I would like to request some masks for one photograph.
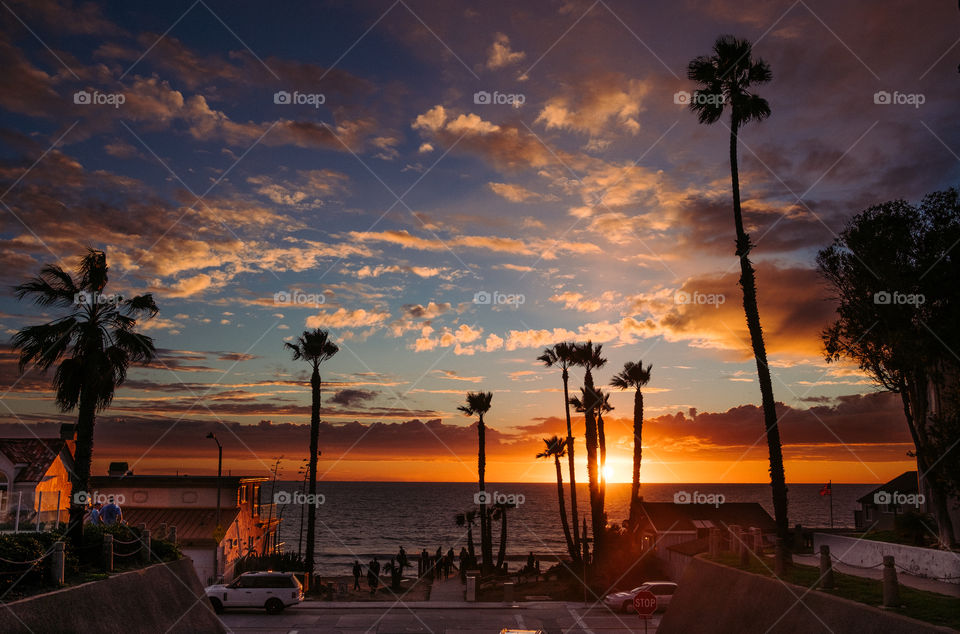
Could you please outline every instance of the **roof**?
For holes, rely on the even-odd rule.
[[[5,438],[0,440],[0,451],[13,463],[17,465],[25,465],[15,477],[15,482],[39,482],[44,476],[66,445],[66,441],[59,438]]]
[[[669,502],[641,502],[641,511],[649,520],[656,532],[692,532],[702,528],[723,528],[730,525],[739,525],[743,527],[756,527],[764,531],[771,532],[775,530],[775,522],[759,503],[751,502],[727,502],[716,505],[712,504],[681,504]]]
[[[224,487],[236,487],[242,483],[255,482],[263,482],[269,479],[264,476],[209,476],[145,475],[122,475],[114,476],[107,475],[90,477],[91,487],[124,486],[148,488],[186,487],[209,488],[217,488],[218,482]]]
[[[888,482],[876,488],[862,497],[858,498],[857,502],[863,504],[874,504],[874,494],[881,492],[908,494],[919,492],[918,471],[907,471]]]
[[[177,530],[177,539],[180,544],[186,546],[207,546],[214,547],[217,543],[213,536],[216,525],[216,508],[165,508],[123,507],[123,518],[127,523],[135,526],[143,522],[150,531],[158,531],[162,523],[168,527],[175,526]],[[241,510],[237,508],[223,508],[221,514],[221,526],[227,529]]]

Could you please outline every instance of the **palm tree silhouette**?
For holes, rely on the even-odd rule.
[[[609,403],[609,394],[597,389],[595,398],[598,434],[599,456],[599,470],[600,478],[601,496],[605,501],[605,494],[607,481],[606,466],[606,453],[605,428],[603,418],[603,414],[611,411],[615,408]]]
[[[516,508],[516,504],[508,502],[496,502],[491,510],[491,520],[500,520],[501,532],[496,565],[497,571],[502,569],[506,553],[507,535],[507,512],[509,509]]]
[[[316,499],[316,482],[322,381],[319,372],[320,364],[330,359],[339,351],[339,347],[331,340],[328,331],[320,329],[304,331],[294,343],[285,342],[284,346],[291,352],[293,361],[305,360],[311,367],[311,419],[308,476],[310,500]],[[316,504],[307,504],[309,510],[307,520],[307,538],[305,560],[306,572],[313,582],[316,524]]]
[[[605,528],[604,500],[598,472],[598,428],[596,416],[596,391],[592,375],[592,370],[603,366],[607,361],[601,354],[602,344],[593,344],[589,340],[585,343],[575,345],[574,363],[585,369],[583,394],[585,398],[583,403],[589,406],[584,408],[585,420],[585,434],[587,455],[588,481],[590,494],[592,527],[594,542],[594,559],[599,562],[602,551],[602,541]]]
[[[720,120],[726,104],[730,105],[730,162],[734,218],[736,235],[736,254],[739,258],[741,270],[740,284],[743,292],[743,304],[758,372],[769,457],[774,510],[778,537],[786,538],[788,529],[787,508],[787,491],[781,445],[775,403],[758,308],[755,273],[749,255],[753,246],[743,224],[739,183],[737,151],[739,128],[751,121],[761,121],[769,116],[771,112],[768,101],[750,91],[753,86],[769,82],[773,76],[766,61],[753,58],[751,42],[725,34],[716,40],[712,55],[695,57],[688,65],[688,77],[699,85],[691,98],[690,107],[702,124],[712,124]]]
[[[568,368],[574,364],[576,348],[575,344],[571,342],[560,342],[546,349],[537,359],[547,367],[559,366],[562,370],[562,375],[567,431],[567,438],[565,444],[569,467],[570,489],[571,512],[573,523],[573,548],[571,552],[574,562],[578,562],[580,558],[580,536],[577,519],[578,509],[576,485],[574,447],[575,443],[572,431],[568,386],[569,376]]]
[[[462,513],[458,513],[455,517],[456,525],[459,527],[467,527],[468,551],[471,559],[475,559],[476,556],[475,551],[472,528],[474,524],[476,515],[476,511],[473,510]],[[464,565],[462,561],[460,565]]]
[[[90,248],[81,261],[74,277],[56,265],[45,265],[37,277],[15,287],[14,291],[18,301],[30,296],[38,306],[64,309],[66,314],[48,323],[23,328],[14,335],[12,345],[19,353],[18,369],[21,375],[29,365],[44,372],[59,362],[53,380],[57,406],[63,412],[78,410],[74,464],[70,474],[73,498],[70,504],[68,534],[77,549],[83,546],[82,522],[85,510],[81,493],[88,491],[94,441],[95,416],[110,405],[116,390],[124,381],[130,364],[150,363],[157,355],[152,338],[134,331],[139,319],[150,319],[159,312],[151,293],[127,299],[103,293],[109,278],[106,253]]]
[[[581,560],[578,547],[572,538],[565,507],[562,472],[560,463],[560,459],[566,454],[567,441],[555,436],[543,440],[546,446],[544,450],[537,454],[536,458],[552,458],[555,463],[557,482],[557,493],[562,527],[568,550],[574,562]]]
[[[478,482],[481,495],[485,493],[485,429],[484,416],[491,408],[492,392],[468,392],[466,396],[467,404],[457,409],[468,416],[478,416]],[[481,535],[481,548],[482,568],[485,572],[490,569],[492,562],[492,536],[490,532],[490,517],[484,506],[480,511]]]
[[[643,397],[642,388],[650,382],[652,365],[648,365],[644,369],[642,361],[636,362],[629,361],[624,364],[623,370],[611,379],[610,385],[621,390],[634,389],[633,433],[634,437],[632,482],[630,502],[629,525],[632,532],[634,528],[639,508],[640,471],[642,458]]]

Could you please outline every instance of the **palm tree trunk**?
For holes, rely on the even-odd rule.
[[[318,450],[318,443],[320,416],[319,414],[321,401],[321,378],[319,374],[318,367],[314,365],[311,377],[312,401],[311,412],[310,449],[308,476],[310,500],[316,500],[316,482]],[[306,571],[309,576],[312,586],[314,568],[316,525],[316,504],[310,503],[307,506],[308,510],[307,525],[307,538],[305,560]]]
[[[578,548],[571,536],[571,532],[566,513],[563,489],[562,473],[559,456],[554,456],[556,469],[558,501],[562,527],[568,550],[574,562],[579,560],[579,555]]]
[[[500,540],[497,559],[497,570],[501,570],[505,559],[507,538],[507,510],[505,507],[500,509],[500,515],[501,529]]]
[[[594,541],[593,556],[595,562],[599,562],[599,557],[602,550],[602,537],[605,526],[603,520],[603,505],[599,486],[597,453],[598,441],[598,429],[594,409],[589,403],[585,410],[585,430],[587,457],[588,483],[590,495],[591,511],[591,522]],[[589,399],[594,392],[593,378],[590,371],[585,372],[585,397]]]
[[[73,469],[71,473],[71,498],[69,510],[69,522],[67,531],[71,542],[79,554],[83,545],[83,522],[86,509],[86,500],[76,494],[90,491],[89,482],[91,471],[94,429],[96,412],[95,407],[95,398],[85,389],[81,396],[78,406],[78,414],[76,434],[76,445]]]
[[[480,510],[481,538],[481,548],[482,570],[488,571],[492,562],[492,537],[489,530],[489,521],[488,506],[481,506]],[[478,441],[479,445],[478,454],[478,463],[479,491],[485,492],[485,425],[481,415],[478,424]]]
[[[602,412],[598,409],[597,417],[599,456],[599,463],[600,485],[601,496],[605,498],[606,482],[606,452],[605,433],[604,422],[602,416]]]
[[[635,392],[633,429],[634,433],[633,464],[629,519],[629,525],[631,532],[635,529],[639,508],[640,471],[642,459],[642,436],[643,414],[643,398],[641,389],[638,387]]]
[[[574,441],[570,411],[568,388],[569,375],[565,366],[562,375],[564,390],[564,398],[567,428],[568,433],[566,446],[568,457],[570,484],[571,514],[573,521],[573,562],[580,561],[580,535],[577,519],[578,509],[576,483],[574,449]],[[566,516],[564,512],[564,522],[566,522]]]
[[[749,255],[752,246],[743,225],[739,186],[737,154],[738,128],[736,117],[731,114],[730,155],[732,188],[736,233],[736,253],[740,260],[741,270],[740,284],[743,292],[743,305],[756,363],[761,394],[766,437],[768,446],[772,492],[777,536],[786,539],[788,534],[787,493],[781,443],[771,377],[767,360],[758,307],[755,274]]]

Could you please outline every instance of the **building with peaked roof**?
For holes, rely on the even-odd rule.
[[[753,527],[760,529],[763,535],[773,535],[776,530],[775,522],[759,503],[728,502],[707,504],[666,502],[644,502],[640,504],[639,520],[637,530],[640,535],[644,550],[652,549],[657,556],[665,556],[665,548],[706,538],[711,528],[717,528],[724,532],[728,526],[737,525],[745,529]]]
[[[0,438],[0,524],[13,526],[17,524],[16,519],[19,509],[19,526],[23,528],[67,521],[71,492],[70,473],[73,468],[72,438]]]
[[[919,496],[920,485],[917,471],[908,471],[874,489],[857,500],[860,509],[854,511],[855,526],[859,530],[891,530],[895,528],[896,517],[912,510],[927,512],[926,498]]]
[[[174,526],[177,540],[184,554],[192,559],[200,581],[208,585],[219,579],[231,580],[237,560],[248,554],[261,554],[275,550],[279,523],[271,505],[261,503],[261,486],[267,477],[214,476],[135,475],[119,464],[111,466],[112,475],[90,477],[92,493],[97,500],[113,497],[121,507],[124,521],[132,525],[144,524],[157,537],[166,537]],[[220,523],[221,531],[217,531],[217,505],[218,489],[220,500]]]

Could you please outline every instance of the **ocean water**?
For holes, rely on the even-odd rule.
[[[445,553],[451,546],[456,553],[467,541],[466,529],[456,526],[455,515],[473,507],[476,484],[460,483],[323,482],[318,482],[318,493],[324,497],[318,506],[316,546],[318,568],[324,574],[347,574],[355,558],[366,564],[375,554],[383,562],[396,554],[401,545],[412,558],[425,547],[432,555],[439,545]],[[548,483],[488,483],[487,490],[492,494],[511,496],[522,503],[508,513],[507,560],[513,570],[525,562],[527,554],[532,550],[545,566],[566,552],[559,518],[556,485]],[[650,502],[673,501],[675,492],[722,494],[727,502],[759,502],[773,515],[770,487],[765,484],[647,484],[640,493]],[[830,525],[830,498],[819,496],[822,484],[790,484],[789,489],[789,516],[791,526],[799,522],[807,527],[826,527]],[[875,488],[873,484],[833,484],[834,527],[852,527],[857,498]],[[300,539],[301,505],[293,503],[278,506],[275,513],[282,514],[280,537],[286,551],[297,552]],[[628,514],[630,483],[610,483],[607,488],[606,509],[611,522],[624,520]],[[580,517],[589,517],[587,486],[577,486]],[[277,491],[293,494],[301,485],[297,482],[277,482]],[[493,526],[494,555],[499,544],[500,525],[498,520]],[[479,551],[479,525],[474,528],[474,541]],[[265,503],[272,498],[267,485],[262,498]]]

